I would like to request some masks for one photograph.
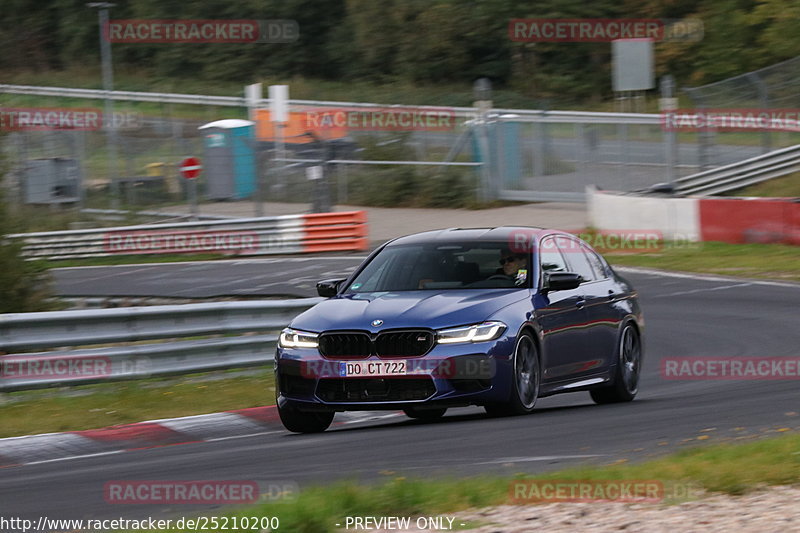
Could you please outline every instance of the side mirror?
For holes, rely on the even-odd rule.
[[[329,298],[337,295],[340,286],[346,279],[330,279],[328,280],[324,280],[317,282],[316,286],[317,292],[319,296]]]
[[[570,290],[577,288],[584,280],[580,274],[569,272],[552,272],[545,275],[545,284],[544,289],[551,291]]]

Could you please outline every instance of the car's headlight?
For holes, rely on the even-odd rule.
[[[296,330],[290,328],[286,328],[281,333],[279,339],[279,345],[284,348],[317,348],[318,344],[317,338],[317,334],[313,333]]]
[[[437,343],[442,344],[474,342],[481,342],[495,339],[500,336],[507,326],[504,323],[496,321],[490,321],[479,324],[440,330],[437,331]]]

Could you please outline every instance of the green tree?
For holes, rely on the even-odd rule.
[[[791,58],[800,55],[800,35],[797,31],[798,20],[800,20],[800,4],[795,0],[760,0],[747,21],[754,26],[758,26],[762,28],[757,40],[758,44],[756,48],[758,57],[765,62],[773,62]]]
[[[9,213],[7,204],[0,188],[0,313],[10,313],[40,311],[50,309],[50,305],[48,299],[51,295],[50,282],[45,266],[41,261],[26,261],[22,255],[22,243],[16,240],[9,239],[8,235],[20,230],[20,222]],[[0,185],[4,174],[3,161],[0,159]]]

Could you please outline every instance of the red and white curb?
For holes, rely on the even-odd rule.
[[[149,421],[97,429],[6,438],[0,439],[0,468],[64,460],[165,446],[204,442],[264,434],[285,432],[275,406],[266,406],[193,416]],[[379,412],[361,412],[337,413],[333,426],[352,424],[397,417],[400,413],[383,411]]]
[[[658,231],[665,240],[683,242],[716,241],[729,243],[772,242],[800,245],[800,202],[792,198],[770,198],[668,197],[634,196],[598,190],[592,186],[587,188],[587,208],[589,225],[599,230],[612,231]]]

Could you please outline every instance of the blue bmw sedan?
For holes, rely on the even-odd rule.
[[[386,243],[373,252],[348,279],[320,281],[316,288],[326,300],[296,317],[280,335],[275,361],[277,405],[283,425],[292,432],[320,432],[328,428],[336,411],[389,409],[402,410],[411,418],[432,419],[443,416],[449,407],[478,405],[494,417],[531,413],[538,398],[566,392],[588,391],[596,403],[627,402],[636,397],[642,361],[644,324],[635,289],[586,243],[570,233],[527,227],[499,227],[495,228],[437,230],[402,237]]]

